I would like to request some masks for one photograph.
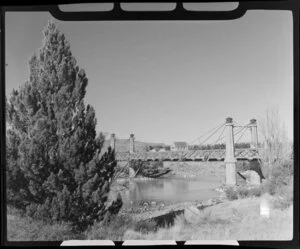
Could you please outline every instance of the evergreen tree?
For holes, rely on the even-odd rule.
[[[84,98],[88,81],[84,70],[79,68],[75,59],[72,55],[69,43],[53,21],[49,21],[44,31],[44,38],[43,45],[38,54],[32,56],[29,62],[30,76],[28,81],[17,90],[13,90],[7,105],[7,119],[8,123],[7,136],[7,196],[8,202],[18,207],[26,209],[29,215],[40,218],[48,217],[52,220],[60,220],[71,221],[75,227],[83,229],[95,221],[99,221],[111,212],[116,213],[122,204],[118,199],[114,205],[114,210],[106,206],[110,186],[116,163],[114,156],[114,151],[110,148],[100,159],[100,152],[105,139],[102,135],[96,136],[95,128],[96,124],[95,112],[92,106],[84,104]]]

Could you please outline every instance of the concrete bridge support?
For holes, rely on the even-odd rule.
[[[226,120],[226,124],[225,125],[227,130],[226,139],[226,154],[225,158],[226,172],[226,185],[236,186],[236,163],[237,161],[234,154],[234,145],[233,126],[232,118],[228,117]]]
[[[115,134],[113,134],[115,133],[111,134],[110,142],[110,146],[114,151],[115,149]]]
[[[134,139],[134,134],[130,134],[130,138],[129,141],[130,139],[129,144],[129,153],[131,154],[135,152]]]
[[[258,141],[257,124],[256,119],[252,119],[251,118],[250,123],[249,127],[250,125],[251,139],[250,148],[253,149],[257,149],[258,147]]]

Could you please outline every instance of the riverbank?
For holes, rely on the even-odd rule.
[[[126,231],[123,238],[125,240],[213,240],[226,240],[230,239],[239,240],[290,240],[293,236],[293,205],[283,210],[272,207],[273,196],[265,195],[259,197],[253,197],[220,203],[204,209],[197,214],[187,217],[184,214],[176,216],[174,225],[170,227],[160,228],[155,232],[143,233],[131,230]],[[269,218],[261,212],[263,203],[270,203]]]

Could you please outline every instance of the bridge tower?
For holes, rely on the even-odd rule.
[[[226,185],[236,185],[236,163],[237,161],[235,157],[234,150],[234,145],[233,126],[233,119],[229,117],[227,118],[226,119],[226,123],[225,125],[227,130],[226,139],[226,154],[225,158],[226,172]]]
[[[113,133],[111,135],[110,142],[110,146],[114,151],[115,147],[115,134]]]
[[[135,152],[134,139],[134,134],[130,134],[129,145],[129,153],[131,154]]]
[[[251,139],[250,148],[253,149],[257,149],[258,147],[258,138],[257,127],[257,123],[256,119],[252,119],[251,118],[250,123],[249,127],[250,125]]]

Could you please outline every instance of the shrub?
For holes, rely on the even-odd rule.
[[[233,187],[227,187],[226,189],[225,187],[225,191],[226,197],[230,200],[236,200],[238,199],[238,195],[237,190]]]
[[[88,228],[85,233],[85,235],[86,239],[90,239],[106,240],[108,239],[117,241],[122,240],[123,240],[123,236],[127,230],[132,229],[133,229],[134,225],[134,221],[128,216],[122,216],[118,215],[111,218],[110,222],[100,222],[96,223]]]
[[[266,193],[267,192],[272,195],[276,194],[280,194],[285,187],[291,184],[293,179],[293,169],[294,165],[292,160],[286,160],[282,161],[278,161],[274,163],[270,169],[267,180],[264,185],[264,189]]]
[[[262,188],[259,186],[251,186],[243,185],[241,186],[233,187],[229,187],[225,188],[225,192],[226,196],[229,200],[236,200],[240,198],[254,197],[252,196],[259,197],[263,193]]]
[[[70,225],[64,222],[56,222],[52,224],[46,223],[32,218],[25,215],[22,210],[18,210],[9,205],[7,212],[7,237],[8,241],[61,241],[71,239],[84,239],[82,235],[73,233],[71,229]]]
[[[256,187],[240,186],[240,188],[239,186],[237,190],[238,194],[238,197],[241,198],[245,198],[254,196],[257,197],[261,196],[262,192],[261,188],[260,186]]]
[[[54,221],[70,221],[76,229],[84,229],[95,221],[101,221],[105,215],[111,211],[107,209],[106,204],[112,178],[116,164],[114,151],[110,149],[100,158],[100,154],[104,141],[103,135],[96,136],[95,126],[97,122],[94,109],[89,105],[85,106],[84,99],[88,80],[83,69],[79,69],[76,60],[72,55],[69,43],[53,22],[50,22],[44,32],[44,41],[38,55],[33,55],[29,62],[30,73],[29,81],[20,87],[19,91],[13,90],[10,98],[7,102],[7,119],[10,127],[7,131],[7,197],[8,203],[27,210],[29,215],[38,218]],[[115,205],[114,213],[121,205]]]
[[[132,160],[130,163],[129,167],[130,167],[138,174],[136,175],[148,176],[150,172],[153,173],[157,173],[159,168],[163,168],[163,162],[161,161],[147,161]]]
[[[155,221],[151,220],[149,221],[143,221],[137,222],[134,226],[134,230],[142,233],[154,232],[157,231],[157,223]]]

